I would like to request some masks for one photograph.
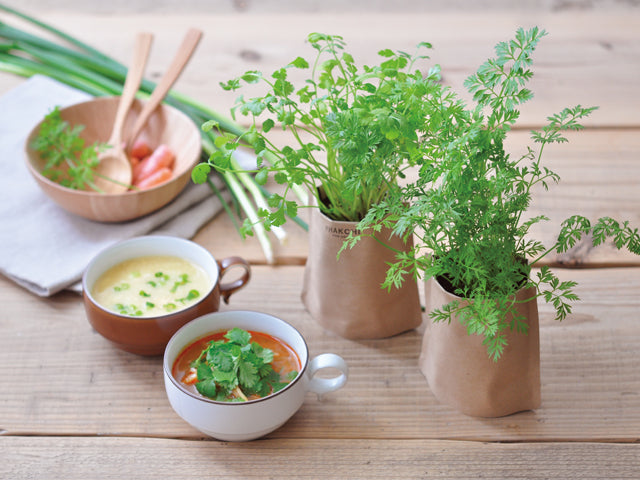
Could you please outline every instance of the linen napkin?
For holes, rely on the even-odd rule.
[[[50,296],[64,289],[78,290],[82,274],[91,259],[100,251],[110,245],[135,236],[159,233],[187,238],[194,236],[197,230],[223,209],[222,203],[207,185],[189,184],[175,200],[161,209],[138,220],[122,223],[105,224],[91,221],[67,212],[50,199],[41,191],[25,165],[24,143],[31,129],[56,105],[62,107],[88,99],[90,96],[44,76],[36,75],[0,97],[0,272],[23,287],[40,296]]]

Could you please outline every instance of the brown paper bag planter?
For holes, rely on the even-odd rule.
[[[430,388],[439,401],[446,404],[467,415],[481,417],[498,417],[539,407],[541,402],[540,387],[539,330],[537,303],[535,299],[517,306],[519,313],[525,316],[529,331],[527,335],[511,331],[507,333],[507,345],[500,359],[496,363],[490,359],[479,335],[469,335],[465,327],[455,318],[449,323],[428,322],[424,337],[418,366],[426,377]],[[425,283],[426,305],[427,312],[461,298],[446,291],[433,277]],[[515,296],[519,300],[535,297],[535,289],[522,289]]]
[[[333,221],[315,208],[311,211],[309,230],[309,253],[304,274],[302,296],[303,303],[313,318],[325,328],[345,338],[352,339],[372,339],[389,337],[418,327],[422,320],[417,282],[405,281],[401,288],[393,288],[389,291],[380,287],[386,276],[387,262],[393,260],[394,252],[371,237],[363,237],[354,248],[344,250],[337,260],[337,254],[348,234],[356,228],[357,222]],[[379,237],[382,241],[396,249],[403,249],[407,247],[399,237],[389,237],[389,231],[382,230]]]

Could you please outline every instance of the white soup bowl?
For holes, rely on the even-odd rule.
[[[261,437],[277,429],[296,413],[303,403],[305,395],[308,391],[321,395],[338,389],[345,385],[348,374],[347,364],[340,356],[330,353],[320,354],[310,360],[307,344],[302,336],[293,326],[278,318],[264,313],[249,311],[227,311],[208,314],[191,321],[175,333],[165,348],[163,367],[165,386],[170,404],[179,416],[202,433],[217,439],[227,441],[247,441]],[[234,327],[268,334],[285,342],[297,353],[301,368],[296,378],[283,389],[265,397],[244,402],[226,402],[216,401],[188,391],[171,373],[176,359],[184,349],[197,340],[210,334],[227,330]],[[327,368],[337,369],[339,375],[329,378],[321,378],[314,376],[318,371]]]

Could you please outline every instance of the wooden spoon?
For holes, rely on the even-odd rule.
[[[108,141],[110,148],[99,155],[99,164],[96,171],[100,176],[96,176],[95,181],[96,185],[106,193],[121,193],[127,190],[132,180],[132,168],[124,148],[123,137],[123,128],[125,120],[141,83],[152,41],[153,34],[142,32],[137,35],[132,62],[129,68],[118,106],[110,139]],[[118,183],[109,180],[114,180]]]
[[[158,105],[162,102],[169,91],[182,72],[187,63],[191,57],[202,35],[200,30],[193,28],[188,31],[173,60],[167,71],[158,83],[135,122],[133,127],[127,138],[125,150],[130,148],[144,127],[147,121]]]

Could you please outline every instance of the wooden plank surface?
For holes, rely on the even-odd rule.
[[[541,186],[535,190],[528,216],[546,215],[551,220],[539,224],[532,229],[531,236],[549,246],[553,245],[560,229],[561,222],[572,215],[584,215],[593,221],[604,216],[630,221],[631,225],[640,229],[640,128],[624,130],[602,129],[589,129],[576,133],[567,133],[568,143],[548,146],[544,154],[543,165],[556,172],[562,178],[558,184],[551,184],[547,192]],[[240,241],[233,223],[223,214],[213,222],[199,232],[195,240],[209,245],[216,256],[240,255],[255,264],[263,264],[266,260],[257,239],[249,237]],[[609,244],[596,248],[591,247],[590,238],[585,238],[572,251],[559,255],[549,255],[543,263],[585,267],[590,266],[640,266],[640,257],[625,250],[619,251]],[[286,244],[282,245],[273,238],[277,264],[303,264],[307,254],[307,233],[292,222],[288,222],[285,227],[289,237]],[[516,158],[526,151],[527,146],[534,146],[528,130],[510,132],[507,149]],[[272,138],[276,144],[286,145],[290,136],[280,131],[272,131]],[[301,210],[300,216],[306,220],[308,211]]]
[[[126,478],[146,479],[223,478],[266,479],[315,479],[358,480],[419,478],[460,480],[484,478],[512,480],[572,479],[591,480],[637,479],[637,472],[640,467],[640,445],[547,443],[541,444],[490,444],[475,442],[418,440],[364,440],[352,439],[337,441],[313,440],[302,443],[296,440],[266,440],[240,444],[163,439],[138,438],[0,437],[0,449],[13,452],[10,461],[5,464],[4,471],[8,478],[49,478],[52,472],[67,480]]]
[[[586,441],[637,442],[640,435],[640,379],[636,371],[640,361],[640,334],[637,324],[640,307],[640,269],[629,269],[558,271],[562,279],[575,279],[580,283],[577,293],[583,298],[563,324],[553,321],[550,308],[541,303],[542,408],[499,419],[480,419],[463,416],[435,400],[416,364],[423,328],[386,340],[348,341],[324,330],[308,316],[299,298],[302,267],[254,267],[251,283],[224,308],[266,311],[295,325],[307,339],[311,356],[330,351],[342,355],[350,366],[350,380],[345,388],[321,399],[309,394],[301,410],[282,428],[269,436],[276,438],[458,439],[484,441]],[[201,434],[186,424],[172,411],[164,392],[161,359],[141,357],[114,349],[88,325],[79,296],[71,293],[41,301],[0,281],[0,301],[11,314],[0,322],[0,386],[2,407],[1,430],[10,435],[108,435],[201,438]]]
[[[279,316],[296,326],[308,340],[311,356],[329,351],[342,355],[351,367],[348,386],[321,399],[308,395],[302,408],[288,423],[262,440],[238,445],[211,441],[181,420],[171,409],[164,390],[160,358],[143,358],[114,349],[88,325],[79,296],[69,291],[44,300],[0,277],[0,458],[5,460],[0,478],[181,478],[197,476],[240,478],[528,478],[636,479],[640,470],[640,328],[640,263],[637,258],[605,248],[593,250],[584,245],[550,262],[590,268],[556,270],[561,279],[577,279],[582,300],[563,323],[554,322],[550,307],[540,304],[542,405],[538,410],[496,419],[476,419],[459,414],[436,400],[416,365],[424,327],[390,339],[350,342],[320,328],[305,311],[299,297],[308,235],[296,226],[289,227],[289,244],[277,247],[279,267],[264,266],[264,257],[255,239],[241,241],[228,218],[221,214],[194,237],[218,258],[239,253],[254,264],[252,282],[223,308],[260,310]],[[530,214],[544,213],[552,219],[533,233],[546,243],[553,242],[559,221],[576,212],[590,217],[609,215],[640,225],[640,113],[640,97],[637,86],[640,75],[640,9],[617,1],[614,9],[570,2],[545,2],[541,8],[496,10],[445,8],[407,10],[378,3],[337,15],[326,2],[315,10],[270,11],[266,3],[228,2],[225,9],[204,14],[158,2],[147,7],[110,4],[94,9],[84,2],[81,9],[29,0],[25,8],[126,63],[135,33],[143,27],[156,35],[148,76],[158,80],[187,27],[198,26],[206,33],[193,60],[176,85],[176,89],[225,114],[237,95],[223,92],[217,84],[252,68],[268,72],[311,50],[303,41],[310,31],[344,34],[351,52],[363,63],[374,63],[379,48],[409,49],[422,40],[434,43],[433,61],[442,64],[445,83],[457,87],[492,51],[494,43],[510,38],[517,27],[538,25],[550,31],[536,52],[535,100],[526,106],[510,142],[515,153],[528,144],[526,129],[540,126],[548,114],[577,103],[602,107],[586,122],[588,129],[547,152],[546,165],[559,173],[563,181],[543,196],[537,191]],[[0,95],[24,80],[0,73]],[[1,22],[12,18],[0,13]]]
[[[189,15],[177,11],[170,14],[118,15],[77,13],[72,11],[29,11],[125,63],[129,62],[134,34],[142,27],[156,35],[147,70],[148,78],[157,79],[163,73],[184,32],[191,26],[202,28],[204,35],[195,56],[176,85],[176,89],[221,112],[228,112],[238,93],[222,91],[218,83],[238,76],[247,70],[257,69],[269,74],[299,56],[311,57],[314,51],[304,42],[308,34],[315,31],[344,35],[350,51],[361,65],[378,62],[377,52],[384,48],[413,51],[418,42],[429,41],[434,45],[431,62],[442,66],[444,82],[463,92],[462,81],[490,56],[496,43],[512,38],[517,27],[540,26],[550,33],[540,44],[535,55],[535,76],[530,85],[537,97],[523,108],[520,125],[540,125],[549,114],[576,104],[601,106],[603,111],[586,122],[592,126],[638,126],[640,105],[637,81],[640,76],[640,39],[637,34],[640,9],[591,12],[507,11],[461,15],[458,11],[429,13],[352,12],[341,14],[265,13]],[[19,80],[7,74],[0,74],[0,92],[18,84]],[[292,79],[302,81],[305,72],[291,71]],[[1,13],[0,19],[10,19]]]
[[[640,41],[635,28],[640,21],[640,10],[617,10],[593,12],[552,12],[542,9],[537,12],[507,11],[461,16],[456,12],[421,13],[416,15],[380,13],[334,15],[324,14],[217,14],[199,16],[174,14],[116,15],[42,11],[42,18],[92,44],[126,63],[129,59],[131,39],[142,23],[157,35],[147,73],[150,78],[158,78],[166,67],[167,58],[175,49],[184,31],[193,24],[206,32],[196,55],[175,86],[178,90],[223,113],[228,112],[237,95],[223,92],[218,83],[251,68],[271,71],[310,49],[304,42],[305,34],[312,30],[343,32],[348,38],[353,53],[365,63],[373,62],[378,49],[385,47],[408,49],[427,36],[436,46],[432,60],[441,64],[445,73],[444,81],[460,89],[463,79],[492,52],[493,43],[510,36],[516,25],[540,23],[550,31],[536,52],[540,70],[532,85],[537,96],[524,109],[520,129],[542,125],[546,116],[564,107],[577,103],[601,106],[586,123],[592,128],[571,137],[571,143],[548,149],[545,162],[562,176],[562,182],[548,194],[537,196],[532,206],[532,214],[544,213],[552,219],[532,232],[547,245],[553,242],[560,222],[570,214],[578,213],[591,217],[610,215],[640,225],[640,165],[637,152],[640,135],[640,97],[636,82],[640,75]],[[203,230],[196,238],[211,244],[217,257],[240,254],[253,263],[265,263],[265,257],[256,239],[240,240],[231,221],[223,217]],[[637,257],[605,248],[593,250],[583,244],[570,253],[547,261],[576,265],[637,265]],[[277,264],[302,264],[306,255],[306,233],[293,225],[287,228],[290,238],[286,245],[276,245]],[[522,152],[529,142],[527,131],[511,135],[514,152]],[[18,84],[23,79],[0,72],[0,93]],[[23,26],[12,17],[0,14],[0,18]],[[491,17],[492,29],[484,28]]]

